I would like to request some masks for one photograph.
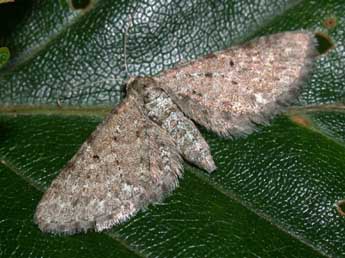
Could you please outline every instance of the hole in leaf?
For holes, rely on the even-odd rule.
[[[333,28],[337,25],[337,21],[335,17],[330,17],[326,18],[323,22],[323,24],[327,29],[331,29]]]
[[[7,38],[11,33],[15,31],[17,26],[21,26],[20,24],[21,22],[24,18],[29,16],[31,12],[34,0],[15,0],[17,1],[12,1],[8,2],[7,0],[6,4],[0,4],[0,22],[1,26],[0,33],[0,41]]]
[[[321,32],[317,32],[316,34],[315,32],[315,36],[318,44],[317,49],[320,54],[324,54],[325,53],[331,49],[335,47],[335,46],[331,39],[328,35]]]
[[[71,7],[76,10],[85,9],[86,9],[90,6],[91,2],[91,0],[70,0]]]
[[[345,216],[345,200],[340,200],[336,202],[336,208],[340,216]]]

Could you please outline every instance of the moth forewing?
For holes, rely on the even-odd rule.
[[[121,104],[114,108],[105,120],[101,123],[68,164],[54,180],[37,207],[35,215],[35,220],[42,231],[46,232],[70,234],[81,232],[85,232],[90,229],[101,231],[126,220],[138,211],[149,204],[160,200],[168,193],[173,190],[178,183],[177,179],[180,174],[181,164],[179,155],[176,150],[175,144],[162,129],[143,115],[143,103],[140,96],[133,93],[129,94]]]
[[[267,124],[268,119],[281,112],[295,100],[301,87],[311,70],[312,62],[317,54],[315,38],[312,33],[303,31],[280,33],[255,39],[242,45],[214,53],[186,64],[179,65],[162,73],[158,77],[165,89],[172,96],[174,101],[188,117],[209,129],[223,136],[239,136],[248,134],[254,130],[256,124]]]

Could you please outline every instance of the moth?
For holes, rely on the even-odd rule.
[[[127,95],[121,104],[115,107],[91,135],[53,181],[38,204],[34,218],[40,229],[45,232],[71,234],[91,230],[102,231],[127,220],[139,211],[152,203],[160,202],[178,186],[178,181],[182,174],[182,158],[211,174],[217,169],[208,145],[195,125],[197,123],[225,137],[235,137],[249,134],[254,131],[257,124],[266,124],[275,115],[283,111],[296,97],[305,79],[308,75],[317,52],[314,36],[310,32],[298,31],[281,33],[255,39],[243,45],[237,46],[205,56],[192,62],[181,64],[154,77],[138,77],[129,79],[126,87]]]

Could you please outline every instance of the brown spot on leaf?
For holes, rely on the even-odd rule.
[[[311,123],[310,120],[305,117],[301,116],[302,115],[295,114],[290,117],[291,120],[298,125],[305,127],[310,127]]]
[[[335,17],[330,17],[326,18],[323,22],[323,24],[327,29],[331,29],[333,28],[337,25],[337,21]]]

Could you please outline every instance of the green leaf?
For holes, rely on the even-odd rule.
[[[10,52],[8,48],[6,47],[0,47],[0,69],[7,64],[8,61],[10,57]]]
[[[5,43],[11,48],[12,59],[0,73],[1,98],[0,130],[0,257],[212,257],[345,257],[345,218],[340,216],[335,206],[338,201],[344,199],[345,143],[344,129],[345,121],[344,47],[345,37],[343,22],[345,7],[341,1],[231,1],[155,1],[50,1],[46,0],[35,3],[30,14]],[[152,205],[127,222],[104,233],[91,233],[74,236],[55,236],[41,233],[32,220],[35,208],[45,189],[113,105],[122,100],[124,80],[130,75],[154,75],[177,64],[249,39],[256,36],[297,29],[306,29],[322,35],[333,47],[318,58],[311,77],[300,97],[300,105],[292,108],[285,115],[278,117],[268,126],[261,126],[257,132],[244,139],[223,139],[203,129],[203,134],[211,147],[212,153],[219,169],[212,176],[187,164],[178,189],[161,204]],[[128,75],[124,65],[124,33],[129,23],[127,51]]]

